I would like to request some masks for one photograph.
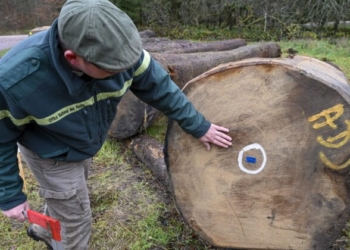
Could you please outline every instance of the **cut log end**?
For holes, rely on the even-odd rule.
[[[167,139],[168,166],[173,195],[178,209],[188,223],[195,231],[214,245],[220,247],[244,249],[328,249],[337,239],[348,219],[350,204],[348,187],[350,162],[349,157],[349,138],[344,136],[350,125],[350,88],[344,75],[333,67],[314,59],[296,56],[292,59],[267,59],[257,58],[221,65],[190,81],[183,90],[196,108],[210,121],[230,129],[229,135],[233,138],[233,146],[228,149],[213,147],[209,152],[201,147],[174,122],[169,129]]]

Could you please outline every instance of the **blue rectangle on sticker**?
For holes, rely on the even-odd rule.
[[[256,158],[254,157],[246,157],[246,162],[250,163],[254,163],[255,165],[256,161]]]

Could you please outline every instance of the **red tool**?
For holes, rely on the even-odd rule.
[[[50,217],[32,210],[26,210],[28,211],[23,211],[23,213],[30,223],[35,224],[47,229],[51,232],[52,237],[51,241],[52,245],[53,250],[62,250],[64,249],[61,241],[61,235],[60,233],[61,229],[59,220],[56,220]]]

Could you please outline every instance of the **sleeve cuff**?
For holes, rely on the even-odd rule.
[[[24,203],[27,199],[26,195],[22,192],[21,192],[15,196],[10,200],[5,203],[0,203],[0,209],[3,211],[7,211],[19,205]]]
[[[197,139],[205,135],[209,129],[211,125],[210,121],[204,120],[202,124],[199,127],[193,134],[192,132],[192,136]]]

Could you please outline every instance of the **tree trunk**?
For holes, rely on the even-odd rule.
[[[184,132],[175,122],[168,128],[166,156],[172,191],[178,210],[196,233],[217,247],[245,249],[286,249],[309,250],[329,249],[340,234],[348,219],[350,206],[349,183],[350,97],[350,88],[344,74],[332,66],[312,58],[296,56],[292,59],[274,59],[254,58],[218,66],[187,83],[183,90],[195,107],[209,120],[230,130],[229,134],[233,139],[232,147],[225,149],[214,146],[209,152],[196,140]]]
[[[145,103],[140,100],[129,90],[123,97],[119,104],[117,108],[117,114],[113,121],[111,126],[109,130],[109,136],[118,139],[125,139],[129,137],[139,133],[149,126],[152,122],[160,113],[159,111],[155,109],[151,106]]]
[[[162,41],[150,43],[143,44],[143,48],[149,52],[159,52],[172,54],[187,53],[192,53],[212,51],[221,51],[232,50],[247,45],[244,39],[232,39],[230,40],[221,41],[207,42],[193,42],[181,40],[176,41],[172,40],[168,41]]]
[[[250,45],[227,51],[207,52],[187,54],[174,54],[156,53],[152,53],[152,57],[158,61],[168,72],[175,83],[181,88],[190,80],[197,76],[218,65],[224,63],[236,61],[248,58],[259,57],[273,58],[281,56],[281,47],[276,43],[262,43],[260,44]]]

